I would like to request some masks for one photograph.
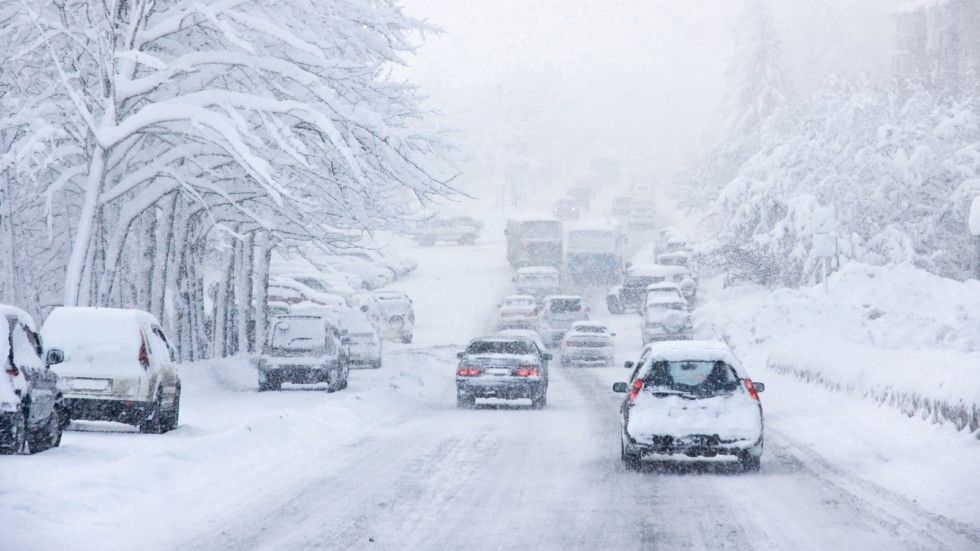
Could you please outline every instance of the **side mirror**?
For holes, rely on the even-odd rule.
[[[628,393],[628,387],[627,383],[623,382],[614,383],[612,388],[613,392],[618,393]]]
[[[548,353],[546,353],[542,355],[542,357],[545,361],[549,361],[553,359],[553,358],[552,354]]]
[[[624,362],[624,368],[629,369],[633,369],[635,366],[635,362],[631,361],[628,361]]]
[[[760,393],[765,391],[765,384],[761,382],[757,382],[753,381],[753,386],[757,393]]]
[[[457,358],[462,359],[464,356],[465,355],[464,352],[458,352],[456,356]]]
[[[47,351],[45,358],[45,362],[47,366],[55,365],[60,364],[64,362],[64,352],[60,349],[56,348],[52,348]]]

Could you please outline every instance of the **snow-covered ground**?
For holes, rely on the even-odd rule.
[[[731,548],[802,549],[975,549],[980,547],[980,492],[975,473],[980,444],[974,436],[905,416],[893,409],[766,370],[770,342],[745,339],[747,320],[731,312],[738,301],[720,290],[706,292],[698,320],[704,333],[723,323],[753,377],[765,381],[766,447],[760,474],[737,474],[725,464],[695,464],[677,471],[654,465],[638,473],[624,471],[619,458],[618,405],[622,397],[609,391],[612,382],[626,378],[625,369],[552,369],[548,408],[537,412],[522,405],[491,405],[472,410],[456,410],[453,377],[456,351],[470,338],[488,332],[495,303],[511,286],[501,233],[489,227],[477,246],[399,247],[419,260],[419,270],[393,286],[414,296],[418,324],[413,345],[386,345],[383,369],[352,372],[350,389],[334,394],[303,389],[259,394],[245,359],[184,366],[184,404],[180,429],[164,435],[143,435],[93,422],[65,435],[62,447],[36,456],[3,457],[0,461],[0,549],[464,549],[708,549]],[[593,314],[616,329],[620,360],[633,359],[640,347],[638,315],[605,315],[600,288],[588,291]]]

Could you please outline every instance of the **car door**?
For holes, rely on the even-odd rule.
[[[149,337],[151,352],[153,355],[159,371],[159,379],[163,387],[165,399],[168,402],[173,400],[175,396],[177,384],[177,377],[174,359],[173,350],[165,334],[159,326],[155,324],[151,324]]]
[[[41,357],[40,341],[38,336],[28,327],[19,321],[12,325],[11,338],[11,347],[14,364],[24,375],[27,381],[31,405],[28,423],[37,426],[47,420],[54,410],[57,393],[57,377],[45,364]]]

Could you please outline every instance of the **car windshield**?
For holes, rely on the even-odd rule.
[[[581,299],[576,298],[572,299],[553,299],[550,303],[550,311],[553,313],[569,313],[580,312],[582,309],[582,304]]]
[[[488,354],[510,354],[525,355],[534,353],[534,344],[528,340],[521,339],[519,340],[504,340],[482,341],[475,341],[469,345],[466,351],[467,354],[477,354],[481,355]]]
[[[584,348],[594,348],[611,347],[613,342],[608,337],[598,336],[572,336],[566,342],[566,344],[571,347]]]
[[[531,273],[527,274],[518,274],[518,283],[525,285],[537,285],[541,286],[548,285],[552,285],[557,286],[558,282],[558,277],[556,274],[546,273]]]
[[[661,282],[663,278],[646,276],[629,276],[623,285],[630,287],[641,287],[645,288],[652,284]]]
[[[328,339],[324,319],[317,317],[284,317],[276,320],[271,329],[270,345],[273,350],[284,351],[315,351],[329,353],[333,351],[332,339]]]
[[[739,382],[732,367],[723,361],[691,360],[682,361],[657,361],[653,363],[644,378],[644,384],[655,389],[668,389],[680,392],[701,395],[730,394],[739,388]]]

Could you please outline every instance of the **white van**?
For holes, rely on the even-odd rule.
[[[60,386],[72,419],[114,421],[135,425],[141,432],[160,433],[175,429],[178,423],[181,386],[175,364],[174,351],[157,320],[148,313],[132,309],[61,307],[55,309],[47,318],[41,330],[43,341],[64,351],[64,362],[53,368],[60,377]]]

